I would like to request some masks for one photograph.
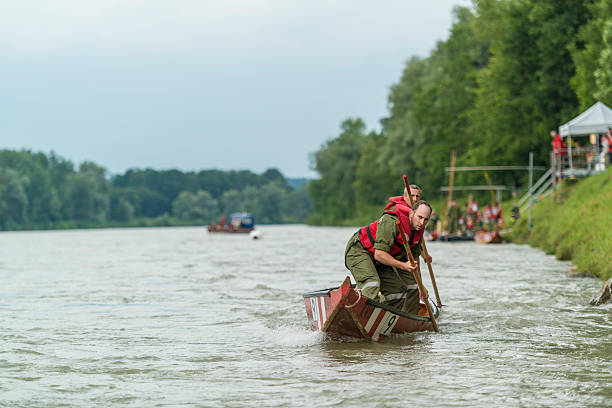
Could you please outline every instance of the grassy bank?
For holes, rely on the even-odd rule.
[[[554,203],[551,196],[538,202],[532,209],[533,228],[530,232],[527,223],[527,214],[521,214],[521,218],[513,225],[512,241],[519,243],[526,243],[532,246],[538,247],[562,260],[571,260],[577,268],[577,272],[597,276],[604,280],[612,277],[612,168],[606,172],[580,181],[565,181],[563,189],[566,194],[563,204]]]

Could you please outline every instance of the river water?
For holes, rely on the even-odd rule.
[[[0,233],[0,407],[175,406],[238,407],[349,406],[382,407],[419,406],[522,406],[597,407],[612,406],[612,306],[590,307],[587,300],[602,284],[597,279],[569,277],[568,265],[527,246],[462,243],[429,243],[439,289],[445,308],[439,322],[441,333],[411,333],[377,343],[332,340],[308,329],[301,293],[339,285],[347,273],[343,264],[343,248],[354,229],[295,226],[260,226],[264,238],[253,241],[245,235],[208,234],[203,228],[123,229]]]

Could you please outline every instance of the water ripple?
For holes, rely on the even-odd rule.
[[[467,407],[480,406],[606,406],[612,398],[612,305],[596,308],[588,306],[588,299],[600,287],[600,281],[568,275],[568,264],[532,248],[514,245],[482,246],[470,243],[430,243],[440,295],[447,304],[440,321],[441,334],[415,333],[393,336],[378,344],[349,338],[331,338],[308,328],[301,293],[337,285],[348,275],[342,258],[344,246],[355,228],[316,228],[298,225],[261,227],[266,238],[256,241],[245,236],[211,235],[202,228],[178,228],[0,233],[1,287],[0,298],[0,406],[202,406],[261,407],[308,406],[401,406],[408,404]]]

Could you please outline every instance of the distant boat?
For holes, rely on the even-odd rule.
[[[348,276],[340,287],[320,290],[303,294],[308,319],[311,329],[321,331],[332,335],[356,337],[377,342],[386,336],[419,331],[433,331],[433,325],[426,308],[425,304],[421,303],[417,314],[410,314],[380,303],[361,295],[351,284]],[[439,315],[439,308],[429,299],[436,320]]]
[[[497,244],[502,242],[502,239],[498,231],[488,232],[490,231],[482,230],[476,232],[474,238],[476,242],[483,244]]]
[[[438,239],[440,235],[441,234],[437,231],[432,231],[434,232],[426,232],[424,235],[424,240],[427,241],[434,241]]]
[[[225,217],[221,217],[219,224],[213,222],[208,228],[208,232],[221,233],[249,233],[254,230],[254,218],[252,214],[245,212],[240,213],[234,213],[230,214],[230,221],[227,225]]]
[[[453,234],[443,233],[436,237],[435,239],[431,239],[432,241],[435,240],[443,242],[454,242],[469,241],[473,241],[474,237],[473,233],[469,232],[464,232],[466,233],[455,233]]]

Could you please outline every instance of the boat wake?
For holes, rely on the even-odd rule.
[[[304,326],[285,323],[279,323],[273,327],[259,322],[251,324],[255,327],[249,327],[249,332],[254,333],[258,333],[258,337],[260,337],[267,343],[279,347],[285,347],[292,348],[307,347],[324,343],[327,338],[326,334],[322,332],[313,331]]]
[[[269,339],[280,346],[289,347],[307,347],[323,343],[326,339],[327,336],[321,332],[316,332],[309,329],[307,327],[294,325],[285,325],[274,328],[269,328]]]

